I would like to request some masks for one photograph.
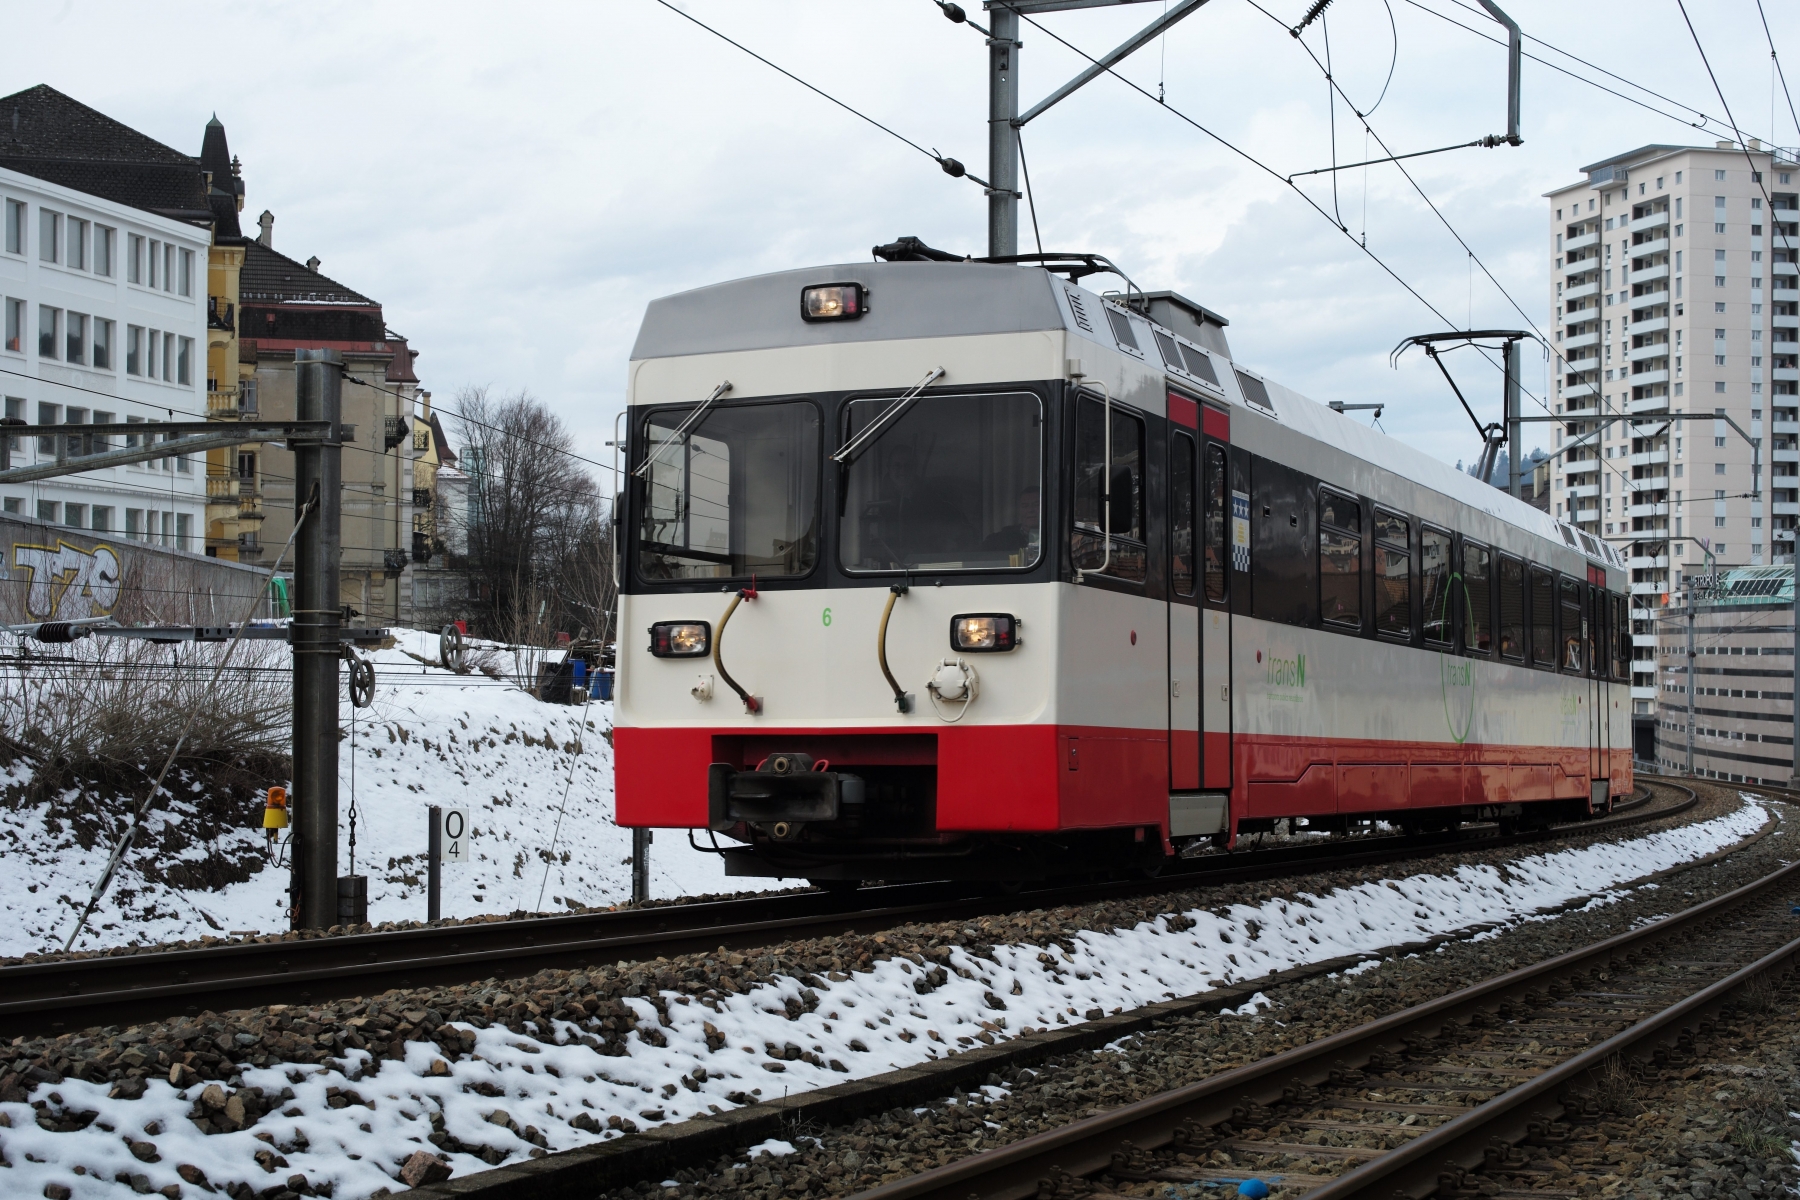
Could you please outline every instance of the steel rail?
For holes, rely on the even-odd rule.
[[[1784,887],[1800,884],[1800,863],[1792,863],[1763,878],[1668,917],[1264,1059],[905,1179],[856,1193],[853,1200],[1018,1200],[1039,1194],[1039,1182],[1059,1168],[1078,1176],[1103,1173],[1123,1144],[1151,1151],[1170,1144],[1178,1125],[1213,1126],[1232,1118],[1234,1107],[1282,1102],[1286,1089],[1329,1084],[1333,1073],[1363,1068],[1378,1054],[1404,1052],[1408,1039],[1431,1037],[1480,1011],[1492,1015],[1503,1002],[1520,1001],[1549,982],[1639,951]],[[1515,1132],[1522,1137],[1528,1122],[1558,1119],[1563,1109],[1555,1093],[1609,1057],[1654,1040],[1721,1000],[1743,981],[1800,953],[1798,939],[1599,1045],[1396,1150],[1306,1194],[1310,1200],[1345,1200],[1350,1197],[1430,1196],[1448,1156],[1464,1166],[1480,1165],[1492,1137]]]
[[[1177,860],[1157,879],[1100,883],[996,895],[953,884],[897,884],[840,896],[817,892],[392,931],[34,962],[0,968],[0,1036],[15,1037],[279,1003],[309,1003],[400,988],[460,984],[491,977],[518,978],[546,969],[573,969],[630,959],[756,948],[807,937],[870,933],[913,922],[965,920],[1029,909],[1149,896],[1193,887],[1276,879],[1307,869],[1343,869],[1606,833],[1684,813],[1697,802],[1692,790],[1668,784],[1688,794],[1682,802],[1533,832],[1472,837],[1450,834],[1383,837]]]

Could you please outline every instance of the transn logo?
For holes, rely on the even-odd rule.
[[[1306,663],[1305,656],[1302,652],[1294,659],[1284,659],[1270,655],[1265,656],[1267,672],[1267,681],[1271,686],[1293,688],[1304,688],[1306,683]]]

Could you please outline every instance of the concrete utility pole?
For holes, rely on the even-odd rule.
[[[1695,703],[1695,589],[1691,579],[1687,583],[1687,635],[1686,639],[1687,673],[1686,689],[1687,699],[1687,720],[1685,774],[1692,777],[1694,770]]]
[[[1019,14],[1011,8],[996,8],[991,11],[990,62],[990,104],[988,213],[989,219],[988,253],[991,257],[1018,254],[1018,130],[1015,121],[1018,116],[1018,94]]]
[[[1800,787],[1800,537],[1795,544],[1796,552],[1793,556],[1794,576],[1792,581],[1794,626],[1793,643],[1794,648],[1792,705],[1793,709],[1793,762],[1789,787]]]
[[[295,592],[291,634],[294,662],[293,801],[293,927],[324,929],[338,922],[338,739],[340,628],[339,566],[341,547],[341,357],[337,351],[296,349],[296,418],[328,422],[324,438],[294,442],[296,505],[314,501],[314,510],[295,537]]]

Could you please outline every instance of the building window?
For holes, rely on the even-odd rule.
[[[113,273],[114,248],[117,231],[109,227],[95,225],[93,240],[93,270],[96,275],[110,277]]]
[[[63,523],[75,528],[85,528],[88,514],[87,505],[79,503],[68,503],[64,505]]]
[[[61,216],[51,210],[40,208],[40,261],[55,263],[58,259],[59,236]]]
[[[5,202],[4,223],[4,248],[7,253],[23,254],[23,245],[25,237],[26,207],[24,202],[8,198]]]
[[[147,286],[153,289],[158,287],[159,271],[159,264],[161,253],[161,242],[151,238],[148,242],[147,255],[147,272],[143,281]]]
[[[38,500],[36,504],[36,515],[39,520],[51,523],[57,523],[59,506],[57,502],[52,501]]]
[[[172,381],[174,377],[174,365],[171,360],[176,356],[176,335],[172,333],[164,333],[162,337],[161,362],[161,378],[165,381]]]
[[[87,360],[86,348],[88,319],[86,315],[70,312],[65,317],[66,348],[65,361],[74,364],[85,365]]]
[[[1722,381],[1715,381],[1714,387],[1715,389],[1715,393],[1724,393],[1726,390],[1726,384]]]
[[[40,306],[39,353],[42,358],[57,359],[57,329],[60,310],[47,306]]]
[[[147,378],[154,379],[158,377],[158,355],[161,339],[159,331],[152,329],[147,331],[145,342],[145,374]]]
[[[162,290],[169,292],[175,290],[175,278],[177,266],[176,255],[176,248],[172,244],[164,243],[163,248],[162,279]]]
[[[65,264],[72,269],[86,269],[87,265],[86,253],[88,221],[72,217],[67,220],[67,247]]]
[[[192,385],[192,363],[194,340],[187,337],[181,337],[178,344],[176,382],[182,385]]]
[[[176,542],[179,548],[186,550],[191,549],[190,542],[192,517],[188,514],[177,514],[175,518],[175,528]]]
[[[7,351],[20,352],[22,348],[22,328],[24,317],[24,300],[7,297],[4,302],[4,347]]]
[[[128,238],[127,269],[127,278],[129,283],[140,284],[144,282],[145,239],[142,235],[130,234]]]
[[[112,350],[114,322],[108,319],[95,318],[93,322],[92,339],[92,366],[100,370],[113,370]]]
[[[125,368],[127,374],[140,375],[144,374],[143,346],[145,330],[142,326],[128,325],[127,330],[126,355]]]
[[[192,283],[194,256],[192,250],[182,249],[179,253],[179,280],[178,293],[183,297],[192,295]]]
[[[1715,169],[1714,174],[1715,181],[1723,181],[1726,177],[1726,172],[1721,169]],[[1723,203],[1723,196],[1717,199],[1719,203]]]
[[[96,505],[92,510],[91,528],[94,532],[111,532],[113,511],[112,507]]]

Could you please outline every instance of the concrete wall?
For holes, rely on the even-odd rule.
[[[266,570],[134,541],[117,534],[96,534],[6,513],[0,519],[0,625],[45,620],[70,620],[110,615],[123,624],[224,624],[240,620],[268,577]],[[256,616],[274,616],[267,596],[257,604]]]

